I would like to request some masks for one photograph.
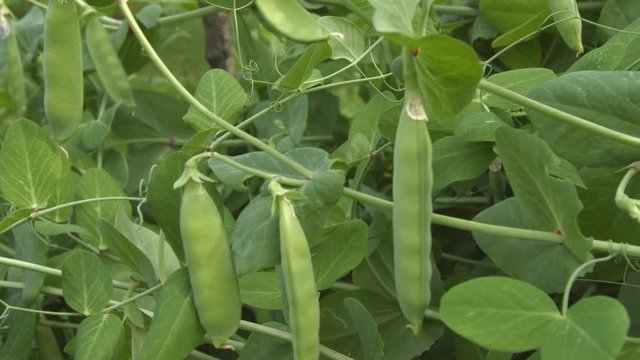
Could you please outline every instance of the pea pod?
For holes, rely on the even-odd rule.
[[[430,291],[431,267],[430,263],[431,247],[431,225],[432,203],[431,196],[433,183],[431,142],[426,124],[427,119],[423,109],[418,88],[415,83],[414,64],[406,60],[409,56],[406,51],[404,68],[406,86],[405,101],[400,117],[394,145],[393,170],[393,232],[394,254],[394,272],[397,296],[403,314],[410,323],[414,333],[418,334],[421,330],[425,310],[430,301]]]
[[[584,52],[581,33],[582,31],[582,24],[576,0],[548,0],[548,5],[551,12],[556,23],[556,27],[568,47],[580,53]]]
[[[135,104],[130,84],[123,66],[118,57],[116,50],[110,40],[107,32],[97,17],[93,17],[86,23],[86,41],[88,50],[95,68],[106,91],[115,101],[119,101],[126,106],[133,107]]]
[[[214,202],[201,183],[190,180],[186,183],[183,193],[180,210],[180,228],[188,271],[192,288],[194,303],[202,326],[211,338],[214,346],[219,347],[231,336],[237,331],[241,316],[241,303],[238,283],[227,236],[220,214]]]
[[[256,0],[256,6],[262,16],[271,27],[276,31],[293,40],[306,43],[324,41],[329,38],[329,33],[324,30],[318,23],[313,15],[306,10],[297,0]]]
[[[17,35],[14,23],[10,20],[6,20],[6,26],[5,35],[3,38],[5,43],[6,65],[7,66],[5,75],[7,80],[9,94],[12,98],[18,116],[22,115],[25,109],[26,103],[25,83],[24,72],[20,52],[17,40]],[[0,22],[4,22],[1,18]]]
[[[281,262],[289,311],[289,320],[291,331],[293,335],[293,351],[295,360],[317,360],[319,356],[319,335],[320,319],[318,294],[315,284],[312,262],[309,248],[304,231],[296,215],[292,203],[284,196],[276,195],[279,218]],[[271,187],[278,187],[277,183],[273,182]]]
[[[74,1],[49,0],[45,19],[44,42],[44,100],[45,114],[50,123],[54,137],[59,140],[64,140],[70,137],[75,131],[82,118],[83,102],[83,77],[81,35],[77,9]]]

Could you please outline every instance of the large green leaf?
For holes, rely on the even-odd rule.
[[[513,237],[497,236],[480,232],[473,232],[473,236],[481,249],[500,269],[510,276],[530,283],[547,292],[563,292],[567,281],[576,268],[581,264],[569,250],[569,249],[561,244],[532,241]],[[524,211],[520,200],[516,197],[504,200],[481,212],[473,219],[479,222],[524,229],[541,230]]]
[[[352,22],[345,18],[332,16],[326,16],[318,19],[318,23],[330,34],[330,38],[328,44],[331,49],[331,59],[345,59],[353,62],[364,53],[365,47],[363,35],[359,28]]]
[[[173,184],[181,175],[186,161],[188,160],[188,156],[182,152],[175,152],[165,156],[163,160],[158,167],[154,170],[147,194],[147,199],[151,213],[155,221],[160,225],[168,243],[180,260],[184,259],[184,250],[183,250],[179,224],[179,213],[181,198],[180,191],[173,188]]]
[[[621,350],[626,338],[627,331],[629,327],[629,318],[623,306],[617,300],[603,296],[596,296],[581,300],[570,308],[566,316],[555,322],[547,331],[541,351],[542,360],[612,360]]]
[[[354,298],[346,298],[343,302],[352,323],[357,330],[365,359],[376,360],[382,359],[384,355],[383,348],[384,344],[382,338],[378,332],[378,328],[375,320],[364,305],[361,302]]]
[[[639,66],[637,60],[640,55],[640,18],[630,24],[625,28],[625,32],[619,32],[612,36],[604,45],[590,51],[572,64],[568,71],[595,70],[605,71],[620,70],[638,70]],[[626,1],[633,4],[640,11],[640,3],[633,1]],[[608,1],[605,6],[616,3],[620,1]],[[617,23],[614,27],[621,27]]]
[[[373,16],[373,25],[378,32],[384,34],[409,38],[415,37],[412,24],[413,18],[416,12],[416,7],[418,4],[418,0],[399,0],[395,1],[379,0],[369,0],[369,2],[375,9]]]
[[[606,168],[584,168],[579,172],[586,185],[586,189],[580,189],[579,194],[584,207],[578,218],[581,229],[585,235],[601,239],[610,239],[616,242],[640,245],[640,240],[636,234],[640,233],[640,223],[629,216],[627,212],[615,207],[615,196],[616,190],[624,175],[618,167],[608,167]],[[626,190],[627,195],[633,198],[640,198],[640,183],[632,180]]]
[[[28,359],[31,352],[31,348],[36,326],[36,313],[19,311],[10,311],[3,324],[9,329],[7,336],[3,336],[3,342],[0,348],[0,358],[5,359]]]
[[[496,149],[501,159],[513,190],[521,205],[524,212],[534,225],[541,230],[557,233],[562,236],[565,246],[581,261],[585,261],[590,256],[591,240],[582,235],[577,223],[577,217],[582,208],[582,204],[579,199],[572,179],[577,176],[574,168],[564,160],[556,156],[545,142],[523,131],[501,126],[496,132]]]
[[[492,150],[493,145],[488,142],[467,142],[453,136],[450,136],[439,139],[433,143],[433,162],[432,164],[434,176],[433,189],[441,189],[452,183],[459,181],[473,179],[483,174],[495,158],[495,155]]]
[[[46,265],[47,257],[46,256],[49,246],[39,238],[33,228],[30,224],[22,224],[12,230],[15,241],[15,259],[39,265]],[[25,305],[30,305],[40,294],[45,278],[45,274],[26,270],[24,270],[23,280],[24,284],[22,291],[22,300]]]
[[[636,72],[583,71],[570,73],[545,83],[532,91],[529,96],[535,100],[608,128],[628,135],[640,137],[640,127],[637,116],[637,105],[640,101],[640,73]],[[558,155],[572,162],[576,165],[603,166],[624,166],[640,158],[640,150],[605,138],[529,109],[528,113],[538,134]]]
[[[239,279],[239,283],[242,302],[247,305],[261,309],[272,310],[278,310],[282,309],[281,289],[278,277],[276,273],[272,271],[265,271],[246,274]]]
[[[200,325],[194,304],[187,269],[182,268],[171,275],[164,284],[159,294],[155,313],[148,331],[144,338],[142,349],[142,359],[166,360],[183,359],[203,340],[204,332]]]
[[[384,354],[383,360],[410,360],[421,354],[435,343],[442,335],[444,329],[441,323],[426,320],[423,330],[417,337],[406,325],[406,320],[402,315],[396,302],[387,300],[369,291],[343,291],[330,294],[321,299],[321,327],[320,332],[321,342],[328,347],[346,354],[355,359],[365,359],[362,349],[353,345],[360,343],[360,336],[357,328],[353,323],[350,312],[344,305],[345,298],[353,298],[360,302],[367,310],[377,325],[379,333],[384,344],[383,350]]]
[[[124,329],[121,320],[116,316],[112,314],[96,314],[88,317],[81,323],[74,343],[75,349],[74,355],[77,360],[108,360],[112,359],[122,351],[122,345],[124,338]]]
[[[427,36],[420,40],[415,63],[418,81],[422,95],[423,105],[429,119],[429,128],[453,130],[455,127],[453,123],[455,115],[470,103],[475,94],[477,84],[482,77],[483,71],[478,57],[473,49],[464,42],[445,35],[434,34]]]
[[[297,0],[256,0],[256,6],[262,16],[273,29],[287,37],[300,42],[314,42],[327,40],[329,36],[327,32],[318,24],[314,16],[307,11]]]
[[[207,109],[227,122],[231,124],[235,124],[247,101],[247,96],[242,87],[234,77],[226,71],[219,69],[212,69],[203,75],[196,90],[195,96]],[[183,117],[184,121],[188,123],[198,130],[204,130],[218,127],[213,121],[198,110],[192,105]]]
[[[484,277],[467,281],[452,288],[442,297],[440,308],[440,314],[445,324],[459,334],[468,339],[490,350],[509,352],[520,352],[535,349],[541,346],[546,333],[551,325],[562,319],[554,302],[542,291],[524,282],[504,277]]]
[[[69,171],[67,160],[55,144],[36,123],[23,119],[13,123],[6,133],[0,152],[0,190],[5,198],[18,207],[31,208],[43,207],[50,205],[49,201],[58,187],[60,174]]]
[[[277,144],[276,147],[281,151],[287,151],[299,144],[306,130],[309,112],[309,105],[308,96],[302,95],[282,105],[279,111],[270,111],[259,118],[254,123],[258,131],[258,136],[271,139]],[[265,101],[258,104],[255,108],[254,112],[260,112],[273,104],[269,101]]]
[[[323,290],[329,288],[339,279],[345,275],[359,264],[365,255],[367,235],[367,224],[360,220],[353,220],[339,225],[323,236],[322,242],[318,245],[311,249],[314,269],[314,277],[316,281],[316,286],[318,290]]]
[[[543,68],[532,68],[528,69],[521,69],[502,72],[489,77],[488,80],[496,84],[518,93],[526,96],[531,90],[547,81],[555,78],[555,74],[551,70]],[[483,93],[482,98],[486,105],[507,110],[518,107],[520,105],[491,93]]]
[[[109,270],[96,255],[83,250],[76,250],[66,256],[62,268],[62,288],[65,301],[75,310],[86,315],[95,314],[103,309],[109,301],[113,291],[113,287]]]
[[[131,207],[129,202],[121,200],[114,201],[97,201],[83,204],[78,206],[76,212],[76,220],[79,225],[89,230],[90,235],[85,238],[88,242],[102,250],[107,248],[106,240],[102,238],[96,227],[97,219],[101,217],[108,221],[113,222],[120,207],[123,206],[129,215],[131,211]],[[77,194],[80,199],[86,199],[104,197],[121,197],[125,195],[120,186],[106,171],[98,168],[94,168],[85,172],[77,185]]]
[[[263,358],[268,359],[272,359],[293,360],[293,355],[291,342],[263,334],[253,331],[247,340],[243,349],[240,353],[239,360],[251,360]],[[286,325],[274,322],[268,322],[262,325],[284,331],[289,331]]]
[[[599,17],[598,23],[604,26],[597,28],[597,37],[601,42],[606,40],[619,34],[616,29],[624,28],[635,20],[640,16],[640,3],[633,0],[610,0],[605,2]]]
[[[276,88],[282,91],[291,91],[298,90],[306,86],[303,86],[305,82],[312,74],[315,68],[322,62],[331,56],[331,49],[327,42],[321,42],[310,45],[302,54],[282,78],[276,83]]]

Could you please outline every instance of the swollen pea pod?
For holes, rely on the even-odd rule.
[[[309,246],[303,229],[295,213],[293,205],[285,196],[275,195],[279,218],[281,264],[289,310],[289,321],[293,339],[293,346],[294,360],[317,360],[319,356],[319,335],[320,319],[318,294],[315,282]],[[269,185],[274,195],[283,190],[275,181]]]
[[[397,298],[403,314],[416,334],[421,332],[424,313],[430,301],[431,257],[431,241],[432,187],[433,181],[431,140],[426,126],[427,118],[424,112],[415,76],[415,66],[409,57],[408,51],[405,51],[404,73],[406,86],[405,101],[400,117],[394,145],[393,172],[393,232],[394,254],[394,272]]]
[[[180,228],[183,244],[193,295],[194,302],[201,325],[210,336],[215,347],[219,347],[237,331],[240,321],[242,304],[240,298],[239,288],[228,240],[221,216],[213,200],[209,195],[202,183],[190,180],[186,183],[182,197],[180,211]]]
[[[75,2],[71,0],[49,0],[45,19],[44,42],[44,101],[45,113],[50,123],[54,137],[59,140],[66,140],[74,133],[82,118],[83,102],[83,74],[81,36],[78,14]]]
[[[17,33],[13,21],[4,18],[0,18],[0,22],[3,26],[2,33],[5,44],[6,64],[7,68],[5,73],[8,87],[8,91],[15,105],[16,113],[19,117],[23,114],[26,104],[25,81],[23,67],[19,48],[17,40]]]
[[[584,52],[581,33],[582,31],[582,24],[576,0],[548,0],[548,5],[551,12],[556,23],[556,27],[568,47],[580,53]]]
[[[111,42],[107,32],[97,17],[91,17],[86,24],[86,41],[88,50],[95,68],[106,91],[115,101],[119,101],[126,106],[133,107],[135,104],[130,84],[123,66],[119,59],[115,48]]]

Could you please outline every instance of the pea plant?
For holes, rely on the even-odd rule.
[[[484,360],[640,360],[640,181],[635,178],[640,169],[640,1],[513,0],[159,0],[0,0],[0,359],[177,360],[181,359],[410,360],[421,359]],[[207,60],[211,51],[225,54],[223,63],[212,67]]]

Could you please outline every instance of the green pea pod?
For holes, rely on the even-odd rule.
[[[186,183],[182,197],[180,212],[180,227],[184,250],[195,304],[201,324],[212,340],[214,346],[219,347],[237,331],[241,316],[241,304],[238,282],[226,233],[220,214],[214,202],[201,183],[190,180]]]
[[[25,80],[23,67],[19,48],[17,40],[17,33],[13,21],[7,20],[7,27],[4,39],[5,45],[6,63],[7,69],[6,74],[9,93],[15,105],[16,114],[21,117],[24,112],[26,105]]]
[[[576,0],[548,0],[548,5],[551,12],[556,23],[556,27],[568,47],[580,53],[584,52],[581,33],[582,31],[582,24]]]
[[[313,15],[306,10],[297,0],[256,0],[256,6],[262,16],[274,30],[293,40],[305,43],[323,41],[328,40],[329,35],[317,22]]]
[[[45,20],[44,43],[44,99],[45,113],[50,123],[54,137],[59,140],[64,140],[68,138],[74,133],[82,118],[83,102],[83,76],[81,35],[77,9],[74,1],[49,0]]]
[[[431,142],[426,124],[426,117],[412,72],[415,68],[413,63],[408,62],[403,65],[407,87],[404,104],[400,117],[394,145],[393,172],[393,220],[394,272],[397,296],[403,314],[410,323],[414,333],[418,334],[421,330],[425,310],[430,301],[430,291],[431,267],[430,263],[431,245],[432,188],[433,183]]]
[[[86,23],[86,41],[88,50],[95,68],[106,91],[115,101],[119,101],[126,106],[131,107],[135,106],[134,100],[130,84],[127,78],[127,75],[107,32],[97,17],[93,17]]]
[[[302,227],[295,213],[294,207],[286,197],[276,195],[279,218],[281,262],[289,311],[289,322],[293,338],[293,344],[294,360],[317,360],[319,356],[319,335],[320,319],[318,294],[315,284],[313,269],[309,247]]]

